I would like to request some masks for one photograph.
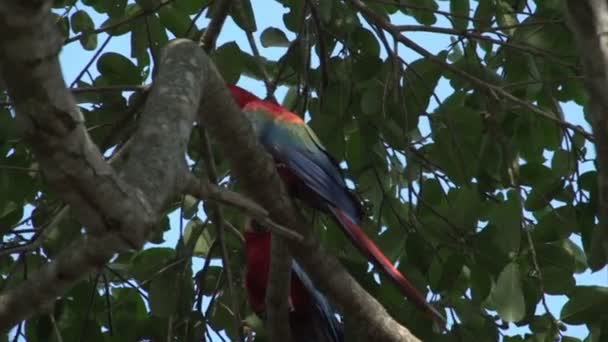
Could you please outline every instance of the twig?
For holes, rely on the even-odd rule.
[[[312,0],[306,0],[307,5],[308,4],[315,28],[317,35],[317,41],[319,49],[319,62],[321,71],[320,98],[323,98],[322,94],[323,94],[325,88],[329,82],[329,77],[328,66],[329,64],[327,48],[323,36],[324,32],[317,8]]]
[[[105,272],[102,272],[102,276],[104,284],[104,288],[105,292],[104,296],[106,303],[107,309],[108,329],[110,336],[114,335],[113,321],[112,310],[112,306],[110,296],[111,296],[110,291],[109,284],[107,276]]]
[[[49,223],[46,227],[40,227],[38,234],[33,237],[30,241],[22,245],[14,247],[9,247],[0,249],[0,256],[11,254],[21,253],[31,251],[36,249],[44,242],[44,238],[52,231],[65,216],[67,213],[69,208],[67,205],[62,207]]]
[[[99,272],[95,277],[91,290],[91,292],[85,315],[83,319],[84,323],[82,324],[80,336],[79,341],[83,341],[89,324],[86,324],[89,318],[90,314],[93,309],[95,305],[95,297],[97,294],[97,285],[101,276],[101,272]]]
[[[229,231],[235,235],[239,240],[242,243],[246,242],[245,241],[245,239],[242,233],[233,225],[228,221],[225,221],[224,223],[225,227],[228,227]]]
[[[225,242],[224,217],[223,208],[216,203],[210,203],[213,220],[216,227],[221,253],[223,267],[226,271],[226,277],[228,284],[228,288],[229,294],[232,300],[232,310],[234,314],[234,320],[237,333],[240,341],[244,341],[244,336],[241,324],[241,317],[238,296],[234,285],[228,250]],[[210,139],[202,125],[199,125],[200,138],[201,142],[201,155],[205,164],[208,178],[211,184],[218,184],[217,171],[213,155]]]
[[[246,35],[251,49],[253,53],[256,63],[262,74],[263,81],[265,85],[267,92],[267,100],[274,101],[272,102],[277,102],[274,94],[270,91],[271,87],[270,76],[264,64],[262,56],[260,54],[256,44],[255,39],[251,31],[246,31]]]
[[[203,283],[211,261],[213,253],[217,245],[218,240],[214,240],[211,245],[209,249],[203,266],[197,278],[197,284],[199,285],[197,293],[196,310],[202,314],[203,314],[202,309],[202,304],[203,294],[202,283]]]
[[[63,339],[60,331],[53,313],[52,312],[49,316],[51,323],[53,327],[53,331],[55,335],[56,340],[59,342],[63,342]],[[87,322],[83,323],[83,327],[84,326],[88,325],[85,323]]]
[[[97,50],[81,71],[76,77],[70,85],[69,88],[74,88],[74,87],[77,83],[88,70],[90,67],[99,56],[108,44],[113,36],[112,35],[108,35],[108,36],[102,44]]]
[[[556,318],[551,312],[549,308],[546,300],[544,282],[543,274],[539,265],[536,251],[530,230],[526,221],[523,215],[524,209],[521,199],[521,186],[518,186],[518,196],[520,196],[520,201],[521,227],[526,235],[528,244],[530,249],[530,253],[533,267],[538,279],[539,283],[539,290],[541,294],[541,302],[547,314],[550,316],[551,324],[553,327],[555,332],[559,333],[560,332],[558,320]]]
[[[80,93],[97,92],[126,91],[142,92],[147,90],[150,86],[136,85],[110,85],[108,86],[89,86],[76,88],[72,88],[71,91],[74,94]]]
[[[206,52],[211,51],[215,46],[216,40],[220,33],[231,6],[233,0],[216,0],[219,2],[215,10],[215,15],[212,19],[208,25],[201,38],[199,42],[199,46]]]
[[[111,85],[109,86],[90,86],[75,88],[71,88],[70,91],[74,94],[94,92],[129,91],[140,92],[144,92],[148,90],[150,86],[134,85]],[[14,104],[11,102],[0,102],[0,106],[11,106]]]
[[[391,34],[394,38],[404,45],[432,62],[440,65],[451,72],[467,80],[473,84],[479,89],[487,93],[493,97],[499,95],[510,102],[521,106],[529,110],[534,113],[552,121],[562,127],[568,128],[581,134],[587,139],[591,141],[595,140],[594,135],[586,131],[580,126],[568,122],[560,119],[555,113],[551,113],[520,99],[509,93],[500,87],[482,80],[453,65],[447,63],[410,39],[401,34],[392,23],[388,22],[378,14],[370,9],[360,0],[348,0],[353,6],[363,14],[370,17],[375,23]]]
[[[79,40],[86,35],[96,34],[105,32],[129,23],[141,17],[157,11],[164,6],[170,4],[175,0],[168,0],[164,1],[160,1],[158,5],[154,9],[148,10],[142,10],[136,13],[132,16],[123,18],[116,22],[111,24],[105,25],[89,32],[82,33],[72,37],[66,39],[63,45],[66,45]]]
[[[288,228],[284,227],[270,219],[268,211],[252,200],[240,194],[213,184],[202,182],[190,173],[187,180],[188,187],[183,191],[193,196],[202,200],[212,200],[235,207],[241,210],[248,216],[250,216],[262,225],[270,230],[274,233],[297,243],[302,243],[304,240],[303,236],[297,232]]]
[[[192,19],[189,26],[184,35],[184,36],[188,37],[193,28],[196,26],[196,22],[200,17],[206,8],[210,8],[208,6],[206,7],[201,6],[201,7],[197,13]]]
[[[575,68],[576,66],[563,60],[563,58],[576,58],[572,55],[568,56],[560,56],[555,54],[555,52],[520,43],[504,41],[483,35],[477,32],[471,31],[461,31],[450,28],[425,26],[421,25],[394,25],[394,29],[402,32],[406,31],[413,32],[428,32],[446,34],[460,36],[469,39],[484,40],[499,45],[518,50],[546,58],[550,59],[556,63],[572,68]]]
[[[138,285],[133,283],[128,279],[123,276],[118,272],[110,267],[106,265],[105,268],[107,270],[115,276],[122,282],[126,284],[130,287],[138,292],[138,294],[148,302],[149,302],[149,298],[146,292],[142,291],[141,287]]]

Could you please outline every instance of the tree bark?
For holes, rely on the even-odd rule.
[[[359,324],[367,326],[369,341],[418,341],[407,329],[394,321],[377,301],[362,289],[333,256],[324,251],[309,229],[299,218],[282,186],[270,156],[263,151],[254,136],[251,127],[233,101],[223,81],[207,56],[194,42],[177,39],[166,46],[160,60],[159,70],[135,135],[120,153],[118,172],[106,162],[87,134],[82,116],[63,80],[57,56],[62,43],[50,13],[50,0],[24,6],[20,0],[0,2],[0,68],[25,136],[40,163],[45,179],[69,206],[89,233],[63,252],[52,262],[39,268],[31,278],[0,295],[0,329],[7,331],[14,325],[46,307],[84,276],[103,264],[116,253],[127,248],[140,248],[156,225],[160,215],[174,197],[186,190],[188,175],[184,156],[197,109],[203,123],[222,146],[233,167],[235,175],[249,194],[269,212],[272,219],[283,226],[293,228],[305,238],[302,244],[291,243],[290,248],[314,281],[339,307]]]
[[[602,267],[608,260],[608,95],[608,3],[604,0],[569,0],[567,3],[568,23],[575,34],[579,45],[584,68],[585,82],[589,95],[589,103],[587,109],[595,138],[597,178],[598,186],[598,212],[599,230],[598,234],[594,235],[592,249],[595,253],[601,251],[602,261]]]

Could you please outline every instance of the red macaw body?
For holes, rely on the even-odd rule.
[[[238,86],[230,85],[229,87],[236,102],[250,121],[261,143],[274,158],[280,175],[291,193],[316,208],[331,214],[358,249],[383,270],[386,275],[396,284],[405,296],[443,326],[445,319],[406,278],[402,275],[364,232],[360,226],[362,211],[360,203],[348,189],[337,163],[329,154],[314,133],[300,117],[275,103],[262,100]]]
[[[337,320],[335,311],[324,296],[314,288],[312,282],[298,264],[294,261],[292,268],[292,274],[290,298],[290,323],[293,337],[295,342],[343,342],[342,325]],[[247,271],[245,281],[250,305],[253,311],[262,318],[265,310],[265,297],[269,274],[270,262],[270,249],[271,237],[270,232],[250,229],[248,224],[245,231],[245,250],[247,262]]]

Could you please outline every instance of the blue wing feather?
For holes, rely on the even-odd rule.
[[[315,288],[312,281],[298,263],[294,260],[292,264],[292,270],[297,276],[310,295],[314,303],[316,315],[319,321],[323,322],[326,333],[326,337],[332,342],[340,342],[344,341],[343,336],[342,324],[337,319],[337,314],[324,295]]]
[[[360,222],[361,210],[359,204],[354,200],[347,187],[338,167],[315,137],[307,136],[307,141],[303,142],[303,148],[284,143],[293,139],[293,132],[284,125],[274,125],[263,134],[261,142],[276,160],[286,165],[288,169],[310,189],[331,206],[341,208],[355,222]],[[311,130],[307,129],[309,135]]]

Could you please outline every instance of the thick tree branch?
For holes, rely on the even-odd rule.
[[[219,75],[210,62],[203,63],[206,67],[201,74],[207,76],[203,91],[205,95],[201,103],[201,120],[224,149],[226,156],[230,161],[236,178],[241,182],[247,193],[267,210],[274,221],[284,226],[293,228],[305,238],[301,244],[290,243],[291,250],[315,282],[344,312],[348,312],[360,324],[366,326],[369,340],[378,341],[418,341],[411,333],[392,319],[381,305],[372,297],[348,274],[337,260],[323,249],[308,227],[296,212],[280,180],[271,157],[263,151],[253,133],[252,128],[233,101],[226,100],[231,97]],[[201,52],[197,58],[209,59]]]
[[[24,7],[19,0],[0,2],[0,66],[26,137],[37,157],[46,180],[71,207],[72,211],[91,233],[75,242],[52,262],[35,271],[31,278],[0,295],[0,329],[6,331],[15,324],[45,307],[85,275],[100,267],[116,252],[127,246],[141,246],[154,227],[160,213],[184,188],[183,182],[188,171],[184,157],[197,106],[201,106],[201,120],[225,149],[238,179],[250,195],[268,210],[272,219],[283,226],[292,227],[305,238],[302,244],[292,243],[290,247],[319,287],[359,324],[367,326],[369,341],[416,341],[410,332],[392,319],[378,302],[363,290],[332,256],[323,250],[306,225],[301,222],[282,186],[271,159],[260,147],[249,124],[232,101],[223,81],[208,58],[194,43],[182,40],[173,41],[165,49],[159,65],[159,73],[154,83],[138,128],[130,143],[122,149],[117,158],[120,162],[118,175],[105,161],[86,133],[82,117],[63,81],[57,58],[62,41],[56,30],[49,11],[50,1]]]
[[[608,3],[604,0],[569,0],[567,4],[568,8],[569,25],[576,35],[580,48],[582,61],[584,65],[585,81],[590,97],[588,107],[588,112],[591,119],[591,124],[595,138],[596,156],[598,176],[598,215],[601,239],[594,239],[594,241],[602,241],[604,261],[608,260],[608,94]]]
[[[291,278],[291,255],[284,241],[278,236],[273,234],[271,245],[271,264],[266,295],[266,324],[269,335],[270,341],[283,341],[287,342],[292,340],[290,335],[288,311],[288,298],[290,290]],[[214,47],[219,34],[232,5],[232,0],[219,0],[214,9],[214,15],[212,19],[204,33],[201,37],[199,44],[206,53],[210,52]],[[253,37],[250,32],[247,32],[254,54],[257,52],[257,48],[252,40]],[[273,90],[271,90],[266,76],[265,81],[267,86],[268,94],[274,99]],[[264,72],[263,64],[260,64],[261,71]]]
[[[0,331],[7,331],[14,325],[47,307],[82,277],[100,267],[118,251],[143,245],[145,238],[155,227],[161,212],[183,189],[182,181],[187,170],[185,159],[186,147],[201,95],[200,82],[191,72],[201,60],[189,58],[183,51],[184,44],[175,43],[170,45],[162,61],[162,71],[156,80],[139,127],[130,146],[122,151],[120,175],[106,162],[87,134],[83,118],[63,80],[57,57],[62,41],[49,10],[51,1],[38,2],[37,6],[14,0],[0,3],[0,68],[25,136],[36,156],[45,179],[63,200],[70,205],[72,212],[87,229],[89,234],[73,243],[54,260],[38,269],[30,278],[0,295]]]

